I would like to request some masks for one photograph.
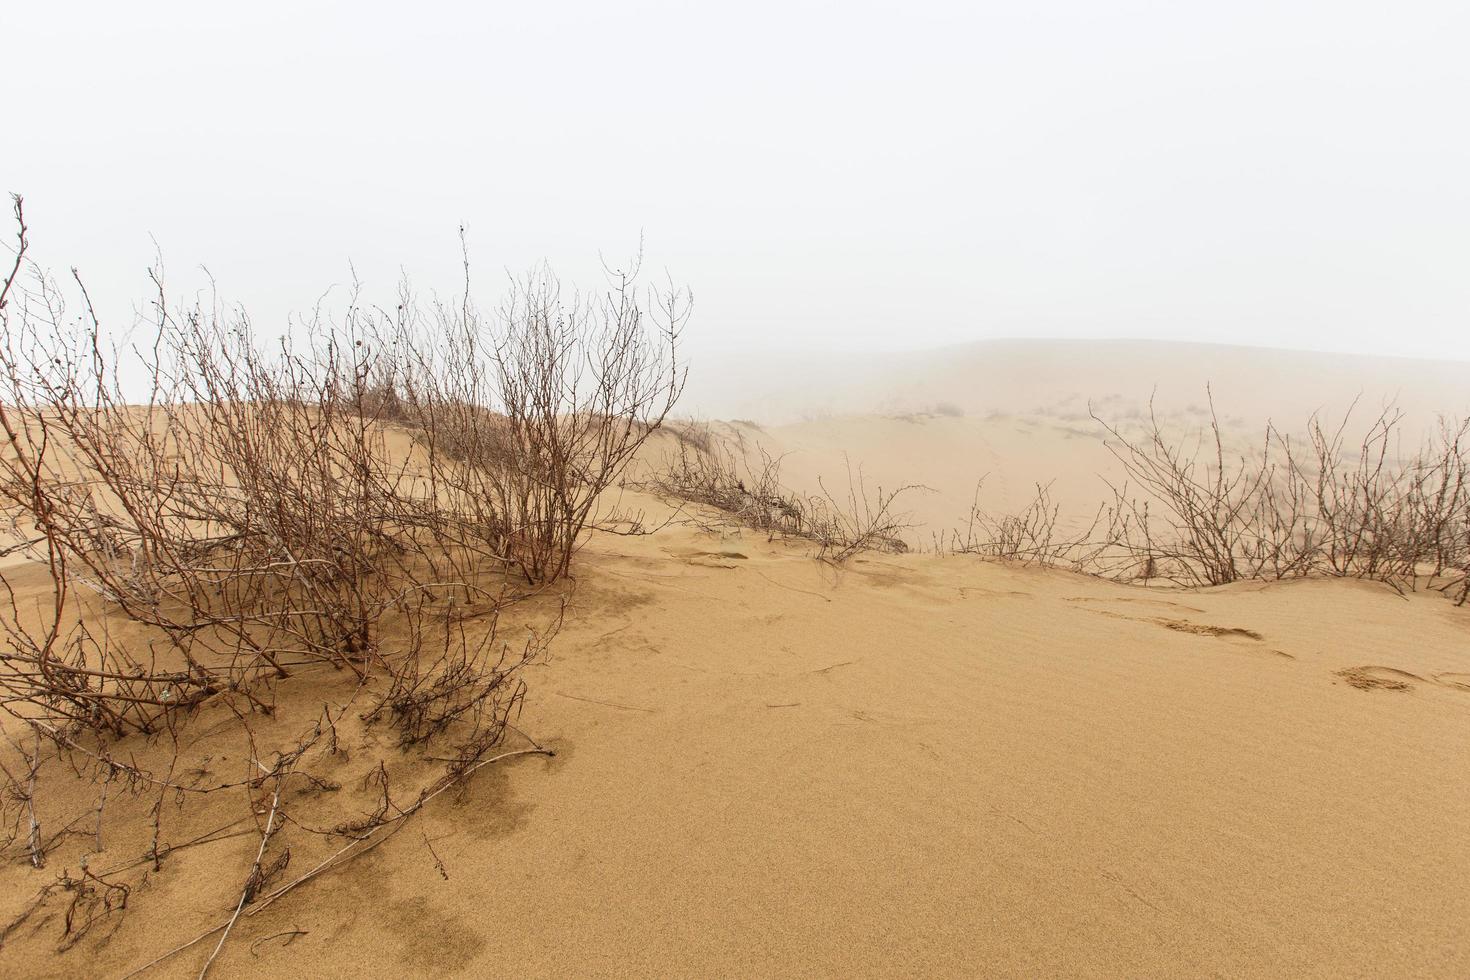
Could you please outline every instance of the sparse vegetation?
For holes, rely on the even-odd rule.
[[[0,816],[36,869],[79,823],[75,818],[49,837],[44,800],[48,762],[91,783],[99,850],[105,815],[152,797],[152,872],[168,858],[162,823],[198,821],[214,809],[163,805],[243,791],[260,840],[256,855],[204,970],[214,961],[236,921],[350,855],[382,829],[398,827],[431,798],[497,758],[550,753],[513,727],[526,690],[521,669],[541,657],[560,626],[563,600],[548,588],[570,572],[572,558],[634,452],[661,424],[683,388],[676,347],[689,296],[672,290],[662,298],[665,320],[653,331],[630,271],[600,300],[563,299],[557,280],[543,268],[519,284],[495,318],[481,319],[468,296],[421,319],[406,293],[395,314],[369,313],[354,299],[344,323],[313,322],[309,343],[265,346],[243,315],[201,305],[172,308],[161,272],[155,272],[150,342],[134,350],[111,349],[78,274],[68,290],[30,264],[24,210],[16,197],[16,259],[0,290],[0,504],[15,541],[5,549],[45,568],[47,588],[1,571],[0,704],[8,714]],[[62,947],[128,904],[130,865],[53,882],[0,935],[38,927],[66,899]],[[401,755],[369,752],[352,764],[378,804],[366,815],[343,811],[344,730],[390,726]],[[220,718],[235,757],[249,760],[243,777],[219,780],[184,731],[205,710]],[[291,854],[313,840],[347,842],[307,875],[280,885]],[[114,748],[129,735],[149,739],[148,764]],[[309,697],[285,681],[310,674]],[[513,734],[528,747],[494,753]],[[393,771],[410,782],[390,793]],[[141,365],[141,389],[126,368]]]
[[[905,493],[925,489],[915,484],[888,491],[880,487],[870,490],[860,469],[847,465],[847,489],[836,497],[821,483],[819,495],[802,495],[781,485],[781,457],[774,457],[759,444],[752,450],[737,431],[727,439],[716,436],[708,426],[679,426],[677,448],[658,465],[645,483],[650,490],[671,497],[713,507],[721,513],[721,521],[761,531],[772,537],[802,538],[815,543],[818,559],[839,564],[866,550],[899,553],[909,550],[902,536],[913,524],[896,506]]]
[[[1104,547],[1094,543],[1100,523],[1109,512],[1104,508],[1100,509],[1087,529],[1079,533],[1068,533],[1061,524],[1061,504],[1052,500],[1050,484],[1036,484],[1034,496],[1024,509],[1012,514],[992,514],[980,506],[979,498],[984,478],[977,485],[966,526],[951,531],[948,539],[936,538],[935,551],[962,554],[975,554],[1025,565],[1063,566],[1080,572],[1092,566]]]
[[[905,485],[893,490],[884,490],[881,486],[870,490],[860,468],[855,473],[849,460],[847,464],[847,487],[842,497],[837,497],[819,480],[822,492],[821,497],[813,497],[807,535],[818,544],[818,558],[833,563],[841,563],[865,551],[900,553],[910,550],[901,535],[913,526],[906,515],[895,508],[898,501],[906,493],[927,489],[917,484]]]
[[[1112,499],[1080,534],[1060,535],[1059,511],[1046,487],[1039,487],[1032,503],[1018,514],[994,517],[975,508],[967,528],[951,534],[950,550],[1065,567],[1126,580],[1159,581],[1190,587],[1318,575],[1371,579],[1410,589],[1425,583],[1465,601],[1470,554],[1470,420],[1442,420],[1432,440],[1412,452],[1402,448],[1403,416],[1392,408],[1384,410],[1349,442],[1354,416],[1352,409],[1333,427],[1314,415],[1302,439],[1269,425],[1254,455],[1232,449],[1210,398],[1205,427],[1191,434],[1168,429],[1151,409],[1141,427],[1128,429],[1095,416],[1126,479],[1109,487]]]
[[[781,485],[781,457],[772,457],[763,447],[755,446],[753,453],[737,431],[728,441],[716,436],[707,425],[684,424],[672,429],[677,439],[676,447],[651,474],[644,485],[657,493],[717,509],[725,520],[766,533],[770,537],[807,537],[807,502]]]
[[[636,263],[630,271],[609,271],[613,287],[599,298],[566,293],[552,271],[543,266],[516,283],[495,316],[483,317],[471,302],[436,304],[430,317],[420,318],[406,302],[391,328],[400,403],[428,454],[432,484],[476,516],[470,528],[489,530],[486,541],[533,582],[552,582],[566,574],[585,529],[610,515],[599,513],[604,497],[650,435],[661,426],[683,390],[684,372],[676,354],[680,331],[690,312],[690,295],[671,287],[645,305],[639,300]]]
[[[468,297],[420,309],[406,287],[392,313],[352,302],[343,322],[312,322],[309,342],[264,343],[243,315],[204,305],[172,306],[161,273],[155,273],[147,344],[113,350],[77,274],[66,288],[27,264],[27,226],[17,198],[18,255],[0,290],[0,504],[10,536],[0,556],[30,560],[24,572],[0,565],[0,850],[46,881],[0,925],[0,946],[42,936],[59,951],[105,940],[183,850],[241,838],[242,856],[209,928],[139,969],[194,949],[208,974],[241,922],[397,833],[430,803],[486,766],[512,757],[556,754],[518,729],[527,675],[560,630],[575,557],[591,529],[637,527],[612,498],[659,430],[671,430],[664,459],[644,467],[646,489],[706,508],[694,521],[794,539],[834,566],[867,552],[902,553],[913,525],[898,506],[918,485],[871,489],[860,466],[845,465],[846,482],[803,495],[782,483],[782,458],[744,440],[759,428],[667,424],[685,381],[677,349],[690,298],[675,289],[641,300],[634,270],[614,273],[605,295],[568,295],[544,267],[518,283],[496,313],[482,317]],[[1470,599],[1470,420],[1444,422],[1425,447],[1403,451],[1403,417],[1387,409],[1362,428],[1311,419],[1300,438],[1272,426],[1249,451],[1234,445],[1211,402],[1185,414],[1203,427],[1187,434],[1150,412],[1123,423],[1096,418],[1123,473],[1087,526],[1073,529],[1045,483],[1018,513],[991,514],[976,499],[965,527],[936,542],[939,549],[1136,581],[1193,587],[1321,575],[1363,578]],[[1263,639],[1245,628],[1152,618],[1162,628],[1216,638]],[[1410,683],[1353,669],[1338,675],[1362,689],[1410,690]],[[439,875],[449,873],[427,836],[423,841]],[[618,711],[653,709],[596,700]]]

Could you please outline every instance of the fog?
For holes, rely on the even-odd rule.
[[[999,337],[1158,338],[1381,354],[1470,358],[1470,129],[1463,118],[1470,91],[1470,7],[1457,2],[1160,4],[1147,2],[611,4],[565,0],[555,4],[6,3],[0,15],[6,78],[0,189],[26,194],[35,259],[58,270],[78,265],[106,322],[124,323],[147,288],[145,269],[161,251],[174,289],[186,294],[213,279],[267,331],[355,276],[385,300],[405,272],[425,290],[458,288],[460,224],[465,225],[479,291],[493,296],[505,273],[547,258],[571,280],[599,284],[599,256],[618,267],[645,241],[645,272],[689,284],[697,300],[687,348],[695,357],[732,349],[907,350]]]

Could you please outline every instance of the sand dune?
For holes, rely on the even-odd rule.
[[[898,503],[915,526],[905,535],[913,546],[932,545],[934,535],[964,525],[973,504],[997,512],[1014,512],[1031,501],[1037,484],[1048,485],[1075,524],[1090,515],[1109,492],[1101,476],[1119,477],[1114,459],[1105,446],[1101,427],[1093,421],[1061,421],[1030,414],[979,418],[926,415],[840,416],[773,426],[732,425],[718,430],[737,434],[747,443],[781,457],[782,479],[792,488],[811,495],[828,491],[841,498],[859,480],[871,491],[914,485]]]
[[[508,762],[423,816],[421,825],[249,922],[220,962],[221,976],[248,971],[323,976],[408,974],[615,975],[1462,975],[1470,966],[1466,940],[1470,753],[1470,612],[1436,596],[1398,596],[1386,587],[1342,582],[1250,585],[1189,593],[1131,589],[1079,576],[922,555],[859,559],[840,572],[814,562],[793,545],[672,528],[646,539],[599,538],[585,552],[571,614],[551,662],[531,671],[533,696],[520,725],[558,750],[557,759]],[[41,962],[21,955],[52,938],[45,928],[7,944],[7,975],[71,975],[83,960],[100,976],[125,972],[218,919],[236,885],[230,845],[176,857],[108,939]],[[18,904],[29,871],[6,868],[5,906]],[[180,956],[156,972],[184,976],[198,965]],[[300,930],[288,947],[266,938]],[[106,855],[133,856],[120,841]]]
[[[695,363],[682,409],[705,418],[746,418],[774,425],[833,416],[927,412],[946,405],[970,415],[1040,415],[1062,422],[1086,422],[1089,401],[1105,413],[1119,415],[1144,407],[1153,391],[1165,411],[1200,410],[1206,402],[1206,385],[1211,385],[1222,416],[1254,425],[1268,417],[1284,420],[1304,419],[1312,411],[1340,412],[1357,396],[1367,408],[1394,399],[1413,415],[1463,414],[1470,405],[1470,361],[1435,361],[1161,341],[997,340],[925,351],[843,354],[776,351],[744,352],[703,359]]]
[[[814,561],[802,543],[675,522],[648,536],[594,535],[580,556],[566,620],[549,660],[527,670],[530,695],[517,725],[558,755],[505,760],[428,805],[402,833],[241,922],[214,967],[218,975],[805,976],[1465,976],[1470,972],[1470,606],[1357,581],[1256,582],[1192,591],[1123,586],[1091,577],[938,554],[862,555],[840,569]],[[1034,479],[1086,497],[1108,457],[1099,439],[1048,409],[1058,398],[1016,381],[1008,392],[976,394],[962,416],[902,417],[882,413],[740,428],[788,456],[789,479],[809,487],[847,455],[875,481],[932,484],[914,503],[926,529],[953,519],[982,472],[997,503],[1019,500]],[[179,850],[135,888],[127,911],[60,953],[63,906],[3,938],[0,969],[6,976],[124,975],[228,916],[257,840],[252,831]],[[15,860],[0,868],[0,922],[10,921],[58,868],[126,866],[148,851],[152,831],[145,798],[98,849],[86,832],[61,841],[44,871]],[[383,733],[347,717],[339,754],[312,761],[341,784],[334,805],[368,812],[376,797],[365,780]],[[282,686],[273,725],[301,727],[342,691],[340,673],[318,669]],[[164,839],[175,846],[239,815],[238,798],[187,812],[165,807]],[[190,724],[188,750],[220,774],[234,771],[216,736],[229,713],[216,704]],[[1413,366],[1429,380],[1405,394],[1441,399],[1464,368]],[[630,489],[622,500],[656,524],[678,515],[670,502]],[[51,791],[47,827],[92,805],[84,792]],[[197,975],[204,946],[167,958],[146,976]],[[307,869],[336,846],[299,836],[291,872]],[[1284,411],[1315,401],[1323,369],[1283,397]],[[394,775],[407,788],[436,762],[410,752]],[[25,603],[45,589],[39,568],[12,573]],[[986,417],[989,398],[1011,398],[1028,409]],[[135,735],[118,749],[144,762],[154,748]],[[1057,372],[1051,392],[1078,381]]]
[[[1451,975],[1470,967],[1464,931],[1470,851],[1460,832],[1469,813],[1470,692],[1458,683],[1470,617],[1437,598],[1399,598],[1386,589],[1333,583],[1154,598],[1080,577],[1019,571],[963,560],[914,557],[861,561],[837,576],[786,549],[747,539],[733,559],[694,535],[601,552],[590,563],[586,608],[596,610],[541,678],[529,723],[569,747],[565,763],[517,765],[507,784],[526,817],[487,853],[468,838],[454,851],[471,880],[515,880],[514,900],[471,963],[529,974],[1176,975],[1180,974]],[[431,909],[476,909],[474,897],[420,877]],[[1408,684],[1404,690],[1352,683],[1343,670]]]
[[[782,457],[783,479],[801,493],[846,492],[849,465],[873,487],[922,486],[902,499],[916,526],[909,543],[923,544],[964,522],[973,503],[995,513],[1013,512],[1031,502],[1037,484],[1048,485],[1067,522],[1083,525],[1123,475],[1107,448],[1101,420],[1136,434],[1152,408],[1169,433],[1191,435],[1210,422],[1210,397],[1225,434],[1236,453],[1257,454],[1267,423],[1298,437],[1314,412],[1335,426],[1348,417],[1351,432],[1361,431],[1389,404],[1403,412],[1406,450],[1443,415],[1462,418],[1470,413],[1470,364],[1155,341],[1034,341],[1006,340],[931,351],[876,355],[750,354],[694,365],[684,407],[707,418],[747,420],[719,430]]]

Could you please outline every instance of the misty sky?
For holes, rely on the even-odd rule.
[[[913,348],[1000,336],[1155,337],[1395,354],[1470,356],[1470,3],[1354,2],[657,3],[643,2],[391,3],[73,3],[9,0],[0,9],[5,100],[0,189],[25,193],[37,260],[59,271],[79,265],[105,318],[130,318],[158,242],[177,291],[199,287],[202,266],[267,329],[355,273],[386,300],[403,268],[424,288],[456,288],[459,223],[467,225],[482,303],[492,299],[505,273],[546,257],[569,278],[597,282],[599,249],[616,262],[646,236],[649,266],[692,286],[697,300],[690,347]]]

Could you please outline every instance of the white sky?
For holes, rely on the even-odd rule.
[[[158,240],[177,288],[197,286],[201,264],[267,328],[356,272],[385,301],[403,267],[424,287],[455,288],[459,222],[466,222],[485,303],[503,273],[547,257],[570,278],[596,282],[597,251],[621,258],[646,234],[650,265],[690,284],[697,297],[690,347],[913,348],[998,336],[1155,337],[1379,353],[1470,357],[1470,3],[1296,2],[657,3],[520,0],[515,3],[77,3],[7,0],[1,7],[0,189],[25,193],[37,260],[58,270],[79,265],[106,317],[129,316]]]

